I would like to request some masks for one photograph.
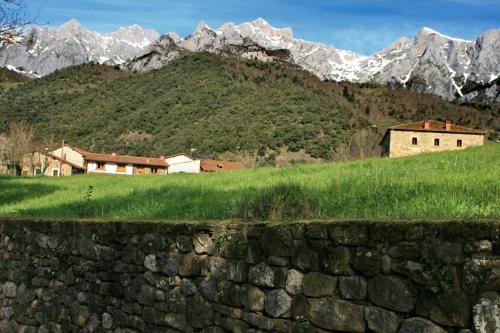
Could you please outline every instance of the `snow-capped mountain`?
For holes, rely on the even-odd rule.
[[[22,71],[41,76],[47,75],[58,69],[90,62],[96,62],[116,65],[145,52],[152,43],[157,40],[160,36],[156,31],[144,29],[136,25],[125,28],[123,27],[112,33],[102,33],[91,32],[82,27],[78,21],[70,20],[58,28],[33,28],[24,38],[22,43],[8,46],[0,52],[0,66],[8,65]]]
[[[435,94],[450,100],[458,98],[462,100],[500,101],[500,29],[488,31],[472,42],[446,36],[428,28],[421,29],[413,41],[402,37],[387,48],[370,56],[365,56],[324,44],[295,39],[291,28],[275,28],[261,18],[254,21],[240,24],[226,23],[216,30],[201,22],[192,34],[182,39],[173,32],[161,37],[155,32],[137,27],[123,28],[112,34],[100,34],[86,31],[76,21],[71,21],[57,29],[36,29],[32,35],[33,42],[27,46],[9,46],[6,51],[0,53],[0,65],[8,65],[45,75],[56,69],[90,61],[112,64],[122,64],[123,68],[136,71],[143,71],[162,67],[182,54],[192,52],[208,52],[269,61],[279,60],[289,62],[311,72],[323,80],[348,81],[352,82],[386,84],[403,87],[415,92],[423,92]]]
[[[256,58],[264,61],[279,60],[293,63],[325,80],[346,81],[362,83],[369,82],[404,87],[413,91],[436,94],[446,99],[479,100],[499,100],[500,70],[500,30],[490,30],[474,41],[467,41],[446,36],[428,28],[421,29],[414,40],[403,38],[398,40],[387,48],[371,56],[364,56],[348,51],[338,49],[332,46],[295,39],[291,28],[275,28],[262,19],[238,25],[227,23],[214,30],[204,23],[200,23],[195,32],[183,39],[167,37],[161,37],[158,45],[163,45],[164,52],[154,52],[154,61],[147,62],[148,54],[144,55],[139,59],[143,64],[146,60],[148,65],[143,68],[133,59],[124,64],[126,68],[137,70],[163,67],[183,50],[193,52],[208,52],[224,54],[230,53],[243,58]]]

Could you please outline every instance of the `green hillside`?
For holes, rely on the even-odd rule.
[[[500,105],[470,106],[448,103],[434,96],[412,94],[402,90],[395,90],[384,87],[320,81],[313,76],[290,65],[240,60],[205,54],[195,54],[180,58],[161,70],[138,74],[126,73],[113,68],[97,65],[85,65],[57,72],[49,76],[0,93],[0,133],[12,122],[26,120],[36,126],[38,140],[59,142],[63,138],[70,144],[91,150],[146,155],[162,155],[197,148],[200,156],[213,157],[228,152],[224,157],[237,158],[234,154],[260,160],[260,164],[273,163],[279,154],[289,161],[297,156],[330,159],[373,156],[378,154],[378,143],[387,126],[404,121],[420,120],[425,117],[443,120],[449,118],[463,125],[493,130],[489,138],[496,139],[500,130]]]
[[[203,220],[243,218],[248,219],[279,220],[324,218],[351,219],[422,219],[427,221],[445,219],[500,219],[500,144],[491,144],[486,146],[458,152],[437,153],[397,159],[373,159],[352,163],[330,163],[314,165],[298,165],[281,168],[259,168],[233,172],[213,174],[130,177],[124,176],[76,176],[64,178],[47,178],[42,177],[22,178],[0,177],[0,216],[77,218],[81,217],[105,219],[184,219]]]
[[[9,89],[17,87],[23,83],[30,80],[29,78],[21,74],[14,71],[8,69],[4,67],[0,67],[0,94],[2,90],[4,90]]]

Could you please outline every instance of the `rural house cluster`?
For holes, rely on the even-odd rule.
[[[22,176],[42,175],[55,177],[62,176],[68,176],[82,174],[102,174],[125,175],[148,175],[152,174],[161,175],[180,173],[194,173],[228,171],[243,169],[244,164],[236,162],[220,161],[201,159],[197,159],[182,153],[170,156],[152,157],[142,157],[114,154],[96,153],[87,151],[67,145],[64,145],[54,150],[44,152],[40,151],[36,151],[25,155],[22,165]]]

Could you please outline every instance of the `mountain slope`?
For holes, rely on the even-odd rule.
[[[500,105],[475,107],[448,103],[435,96],[412,94],[403,90],[375,86],[321,81],[311,74],[286,63],[270,63],[204,54],[188,54],[175,60],[164,68],[143,73],[120,72],[114,68],[97,65],[88,65],[57,72],[41,79],[29,82],[15,89],[0,93],[0,132],[6,129],[10,122],[27,120],[37,127],[37,135],[40,139],[52,137],[86,149],[133,154],[160,155],[197,148],[199,154],[212,157],[227,152],[240,155],[255,155],[263,162],[273,162],[277,157],[297,160],[297,156],[330,159],[378,155],[378,143],[386,127],[397,122],[419,120],[423,118],[451,119],[464,125],[493,130],[490,138],[497,139],[500,128]]]
[[[25,72],[40,76],[48,75],[58,69],[91,62],[106,63],[112,65],[120,64],[128,59],[144,53],[153,42],[158,39],[159,34],[153,30],[147,30],[135,25],[127,28],[120,27],[116,32],[100,34],[95,32],[91,32],[82,27],[78,21],[70,20],[58,28],[33,28],[19,44],[10,45],[0,52],[0,66],[10,65]]]

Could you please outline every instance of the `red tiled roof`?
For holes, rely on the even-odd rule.
[[[207,172],[228,171],[244,169],[245,167],[242,163],[236,162],[219,161],[213,160],[201,160],[201,170]]]
[[[83,155],[86,161],[103,162],[126,164],[141,165],[146,166],[167,167],[167,163],[164,158],[141,157],[124,155],[123,155],[96,153],[85,152]]]
[[[427,120],[429,121],[422,121],[411,123],[402,124],[389,127],[389,129],[396,130],[415,131],[436,132],[440,132],[472,134],[485,134],[485,132],[483,131],[465,127],[456,125],[452,123],[450,124],[450,128],[448,131],[446,128],[446,122],[431,120]],[[425,128],[425,122],[429,124],[428,128]]]

